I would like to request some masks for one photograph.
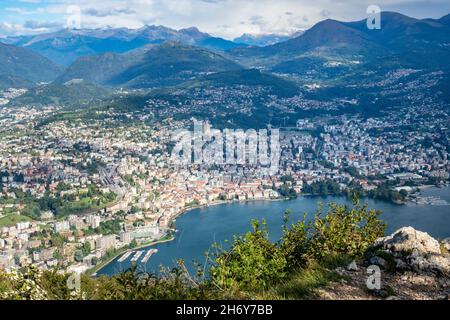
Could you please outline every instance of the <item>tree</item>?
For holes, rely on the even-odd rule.
[[[81,250],[84,256],[86,256],[90,253],[92,249],[91,250],[91,246],[90,242],[86,241],[87,242],[84,242],[81,248]]]
[[[79,249],[80,250],[76,250],[74,254],[74,259],[78,262],[82,262],[84,257],[83,252],[83,251]]]
[[[59,234],[55,233],[54,233],[51,238],[51,239],[52,246],[59,248],[63,248],[61,247],[63,246],[65,241],[64,237]]]
[[[133,239],[130,244],[129,246],[130,248],[134,248],[138,246],[138,244],[136,240],[134,239]]]

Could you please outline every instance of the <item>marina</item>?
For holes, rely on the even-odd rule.
[[[137,251],[131,260],[131,262],[137,262],[137,261],[143,253],[145,251],[140,250],[138,251]]]
[[[148,250],[141,262],[143,263],[147,263],[147,262],[152,255],[158,252],[158,249],[151,249],[149,250]]]
[[[426,197],[418,197],[412,200],[413,203],[419,205],[424,205],[441,206],[445,206],[450,205],[450,203],[447,201],[437,196],[430,196]]]
[[[130,255],[135,251],[131,251],[127,252],[118,259],[118,262],[123,262],[130,257]]]

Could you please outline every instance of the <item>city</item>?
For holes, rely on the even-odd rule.
[[[3,1],[0,8],[0,300],[174,300],[231,301],[222,315],[250,314],[249,305],[239,305],[236,301],[257,301],[253,313],[268,315],[279,310],[272,301],[319,300],[450,300],[450,4],[444,0],[429,3],[380,0],[377,5],[357,1],[316,3],[299,0],[284,0],[275,5],[265,1],[248,0],[244,6],[236,0],[219,1],[181,0],[79,1],[73,4],[65,0]],[[179,315],[211,316],[220,309],[207,303],[201,307],[178,303],[167,308]]]
[[[281,130],[282,153],[279,170],[276,175],[269,176],[257,165],[228,165],[214,169],[206,163],[188,165],[182,168],[171,166],[169,147],[174,129],[189,126],[189,121],[173,121],[166,125],[159,123],[142,125],[140,114],[126,113],[125,118],[136,120],[125,125],[106,113],[101,121],[79,119],[77,123],[58,121],[42,126],[36,124],[35,120],[58,112],[57,107],[38,110],[29,107],[17,110],[3,109],[1,115],[2,128],[1,155],[2,175],[0,263],[3,268],[14,266],[24,267],[32,265],[46,269],[55,267],[80,273],[88,270],[128,249],[171,237],[173,219],[190,208],[232,201],[266,200],[283,198],[296,194],[339,194],[345,190],[359,190],[368,192],[388,186],[386,200],[401,202],[420,186],[447,183],[449,178],[449,145],[442,142],[448,131],[448,116],[438,110],[413,109],[407,114],[390,114],[388,118],[362,118],[342,116],[330,118],[320,117],[314,120],[299,120],[296,127]],[[401,129],[413,123],[419,130],[412,132]],[[332,188],[331,181],[337,184],[337,189]]]

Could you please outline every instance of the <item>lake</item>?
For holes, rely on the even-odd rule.
[[[225,240],[231,240],[234,235],[239,235],[251,230],[251,221],[255,219],[266,219],[271,240],[275,241],[279,239],[282,233],[283,213],[288,209],[292,210],[291,222],[301,219],[306,212],[312,218],[320,201],[325,205],[331,202],[342,203],[351,205],[351,201],[343,197],[305,197],[301,196],[294,200],[272,201],[236,202],[192,210],[177,218],[175,226],[178,231],[173,241],[159,244],[151,247],[159,250],[152,256],[146,264],[140,264],[138,269],[150,272],[158,272],[160,264],[167,267],[175,266],[176,260],[183,259],[190,271],[194,270],[192,260],[205,264],[205,254],[211,247],[213,243],[225,244]],[[434,237],[439,238],[450,237],[450,205],[443,205],[439,206],[410,204],[404,205],[397,205],[387,202],[369,199],[361,199],[362,204],[367,203],[371,208],[383,211],[382,218],[388,224],[386,233],[389,234],[403,226],[411,226],[419,230],[427,232]],[[97,272],[97,275],[111,275],[130,267],[132,255],[121,264],[117,258]],[[450,187],[440,188],[433,188],[423,190],[422,196],[437,196],[450,203]]]

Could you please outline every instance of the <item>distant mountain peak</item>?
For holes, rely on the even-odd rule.
[[[191,27],[179,29],[178,31],[182,32],[180,31],[190,32],[203,33],[197,28],[198,27],[192,26]]]
[[[179,33],[187,35],[191,37],[196,41],[200,41],[206,38],[212,37],[207,33],[202,32],[196,27],[188,27],[190,28],[186,28],[180,29],[178,31]]]
[[[450,25],[450,14],[448,14],[444,16],[437,20],[440,22],[447,25]]]
[[[311,30],[320,29],[318,28],[327,29],[333,29],[338,28],[340,29],[345,27],[345,26],[342,22],[332,19],[326,19],[324,20],[319,22],[311,28],[310,29],[306,31],[306,33],[310,32]]]
[[[165,26],[161,25],[146,25],[141,28],[137,30],[168,30],[175,31],[175,30]]]
[[[77,58],[88,55],[99,54],[110,51],[117,53],[122,53],[138,49],[150,44],[158,44],[167,41],[178,41],[184,44],[194,45],[214,50],[223,51],[237,46],[235,43],[221,38],[213,37],[207,33],[201,32],[197,27],[193,27],[177,30],[160,25],[146,25],[138,29],[117,28],[77,29],[61,29],[57,31],[30,36],[9,37],[3,41],[10,44],[28,48],[39,53],[58,64],[67,66],[75,62]]]

